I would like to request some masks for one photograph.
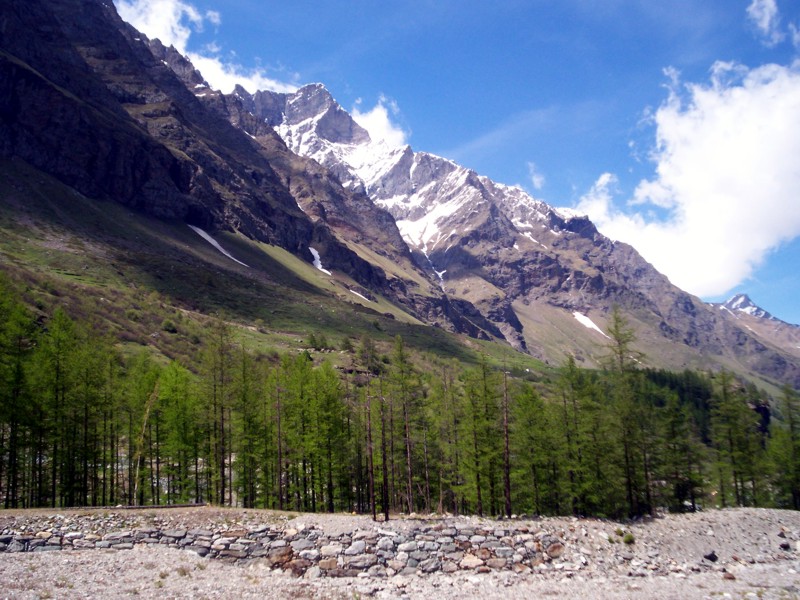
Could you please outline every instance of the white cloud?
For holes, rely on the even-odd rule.
[[[362,127],[367,130],[373,142],[383,141],[390,147],[402,146],[406,144],[408,135],[399,125],[393,122],[392,118],[399,116],[399,109],[395,101],[381,95],[376,105],[370,110],[363,112],[359,109],[360,98],[356,103],[351,112],[353,119]]]
[[[207,18],[213,25],[218,26],[221,24],[221,14],[217,11],[209,10],[205,13]]]
[[[544,185],[545,181],[545,177],[538,169],[537,165],[533,162],[528,162],[527,165],[529,177],[532,185],[535,190],[541,190]]]
[[[122,19],[133,25],[137,29],[152,39],[158,39],[167,46],[172,45],[182,53],[186,51],[186,46],[193,30],[202,30],[203,16],[195,7],[180,0],[116,0],[115,5]]]
[[[747,16],[762,36],[766,45],[773,46],[781,42],[785,38],[785,34],[780,28],[780,18],[778,8],[775,0],[752,0],[747,9]]]
[[[284,93],[290,93],[299,89],[297,84],[279,81],[267,76],[264,71],[257,69],[247,69],[235,63],[225,62],[214,56],[206,56],[190,52],[186,54],[194,66],[200,71],[207,82],[214,88],[226,93],[231,93],[236,85],[240,85],[248,91],[253,93],[259,90],[267,90]]]
[[[789,23],[789,29],[792,43],[795,48],[800,49],[800,29],[795,23]]]
[[[237,83],[249,91],[268,90],[283,92],[294,92],[298,86],[293,83],[283,82],[267,76],[266,71],[262,69],[248,69],[239,64],[221,59],[218,55],[219,47],[216,43],[208,44],[205,49],[206,54],[188,51],[187,46],[192,33],[202,31],[206,22],[218,27],[222,21],[219,11],[210,10],[203,13],[193,5],[182,0],[115,0],[115,5],[121,17],[151,39],[158,39],[166,46],[173,46],[190,60],[212,87],[226,93],[231,93]]]
[[[722,295],[749,277],[771,251],[800,234],[800,170],[796,161],[800,153],[800,60],[790,66],[768,65],[752,69],[729,63],[715,64],[708,84],[688,84],[682,87],[675,78],[669,96],[653,115],[657,143],[652,155],[656,173],[653,179],[641,181],[624,209],[615,206],[615,177],[605,173],[582,199],[577,209],[589,215],[607,236],[633,244],[643,256],[681,288],[702,296]]]
[[[596,224],[606,227],[617,227],[619,221],[627,220],[631,218],[613,211],[613,204],[617,179],[615,175],[607,172],[601,175],[592,187],[582,198],[576,210],[580,213],[589,215]]]

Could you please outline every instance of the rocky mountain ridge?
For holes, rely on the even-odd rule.
[[[777,321],[778,319],[772,315],[767,311],[754,303],[747,294],[738,293],[722,304],[716,304],[720,309],[729,311],[733,313],[740,312],[758,318]]]
[[[607,344],[603,330],[612,307],[619,306],[636,330],[642,348],[655,367],[732,368],[751,377],[800,384],[800,369],[794,353],[672,285],[629,246],[604,238],[587,218],[561,213],[518,188],[502,185],[439,156],[373,141],[319,83],[288,94],[237,89],[230,96],[211,89],[186,58],[123,23],[110,3],[74,0],[32,0],[24,6],[4,4],[0,12],[0,158],[23,161],[90,199],[109,200],[160,218],[185,223],[209,232],[228,232],[284,249],[306,262],[324,264],[333,288],[370,303],[381,298],[406,313],[410,322],[439,326],[483,339],[502,338],[516,348],[558,365],[568,353],[587,366],[599,365]]]
[[[488,321],[494,323],[511,345],[545,360],[557,362],[567,353],[590,365],[598,364],[605,341],[602,330],[613,306],[620,306],[635,326],[646,350],[659,364],[675,368],[694,367],[713,368],[715,354],[761,376],[795,379],[800,372],[783,345],[753,331],[672,285],[631,247],[604,237],[586,217],[557,210],[517,187],[499,184],[449,160],[424,152],[416,152],[409,146],[391,147],[383,142],[373,142],[321,84],[311,84],[292,94],[259,91],[252,95],[239,88],[234,94],[261,123],[273,127],[291,150],[313,159],[328,170],[348,189],[365,192],[374,203],[391,213],[419,266],[437,278],[447,295],[474,304]]]
[[[208,232],[228,231],[287,250],[310,264],[314,259],[311,247],[321,254],[335,284],[345,292],[353,291],[368,299],[382,296],[408,313],[410,318],[480,337],[492,338],[492,328],[469,304],[450,299],[416,267],[390,216],[363,197],[344,189],[330,173],[313,162],[292,153],[270,127],[261,127],[257,138],[232,125],[214,105],[214,100],[233,105],[218,94],[211,94],[201,75],[176,51],[148,38],[120,19],[112,4],[74,0],[35,1],[26,4],[6,3],[0,10],[0,62],[2,107],[0,157],[20,159],[92,199],[113,201],[160,218],[179,220]],[[245,111],[238,111],[242,119],[253,118]]]
[[[752,301],[747,294],[740,293],[733,296],[724,303],[715,303],[710,305],[717,309],[729,319],[734,320],[751,333],[768,343],[774,344],[790,355],[800,358],[800,325],[788,323],[776,317]]]

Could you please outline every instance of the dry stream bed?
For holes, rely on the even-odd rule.
[[[272,511],[196,507],[188,508],[126,510],[0,511],[0,598],[357,598],[529,598],[536,597],[585,598],[800,598],[800,512],[765,509],[735,509],[665,516],[628,523],[594,519],[556,518],[496,520],[473,517],[405,517],[378,523],[365,516],[279,513]]]

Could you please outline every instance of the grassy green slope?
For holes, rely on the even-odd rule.
[[[323,336],[331,346],[339,347],[346,337],[355,343],[364,335],[373,338],[382,352],[389,354],[393,338],[399,334],[415,352],[474,364],[484,354],[492,364],[525,379],[546,376],[561,363],[551,360],[549,366],[504,344],[479,341],[422,324],[398,306],[379,296],[368,300],[351,292],[361,288],[341,272],[327,277],[312,264],[283,250],[230,233],[214,233],[215,239],[247,267],[228,258],[184,224],[151,218],[112,202],[91,201],[19,160],[0,161],[0,268],[21,286],[28,304],[46,318],[56,306],[64,306],[74,318],[90,319],[129,350],[144,346],[165,357],[196,366],[210,317],[221,318],[236,325],[242,339],[252,348],[283,351],[305,348],[310,335]],[[546,306],[517,306],[529,346],[548,356],[576,355],[581,365],[597,367],[607,351],[603,335],[589,331],[568,313]],[[643,335],[636,346],[645,353],[647,366],[674,368],[713,368],[719,365],[702,356],[679,354],[665,356],[663,345]],[[731,361],[723,366],[774,392],[775,384]],[[606,324],[600,315],[591,315],[602,329]],[[350,359],[329,353],[335,361]]]
[[[254,346],[281,350],[305,347],[308,334],[323,335],[336,346],[346,337],[356,340],[367,334],[387,348],[395,335],[402,335],[408,346],[422,352],[472,363],[480,353],[490,354],[497,362],[511,362],[508,349],[495,344],[481,344],[423,324],[384,298],[364,299],[349,291],[358,287],[340,273],[329,277],[303,260],[279,248],[258,243],[233,234],[214,234],[218,242],[247,267],[231,260],[182,223],[159,220],[132,211],[114,203],[89,200],[18,160],[0,162],[0,268],[25,289],[26,301],[44,315],[60,304],[76,317],[91,318],[123,344],[149,346],[166,356],[194,364],[208,317],[215,316],[239,325],[241,334]],[[537,362],[521,354],[512,359],[521,369],[536,368]]]

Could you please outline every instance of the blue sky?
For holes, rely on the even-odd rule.
[[[603,0],[499,0],[495,1],[403,0],[392,2],[260,2],[245,0],[115,0],[120,13],[150,37],[157,37],[188,54],[212,85],[227,91],[236,78],[247,88],[289,90],[306,83],[322,82],[344,108],[370,120],[370,131],[452,159],[502,183],[520,185],[541,200],[589,214],[607,236],[631,243],[676,284],[708,300],[720,300],[742,290],[778,317],[800,324],[800,17],[800,4],[795,0]]]

